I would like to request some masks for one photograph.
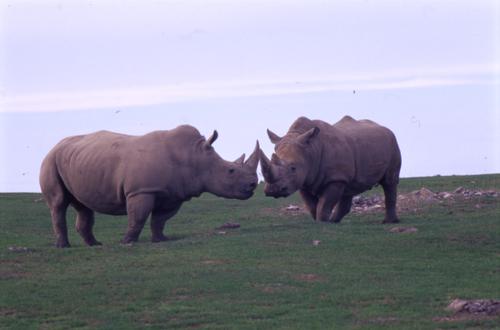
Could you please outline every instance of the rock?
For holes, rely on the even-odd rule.
[[[312,242],[314,246],[318,246],[319,245],[321,241],[319,240],[313,240]]]
[[[484,192],[487,196],[492,197],[496,197],[494,198],[498,197],[498,193],[494,190],[488,190]]]
[[[420,190],[412,192],[415,196],[425,200],[430,200],[435,199],[435,195],[437,195],[429,189],[424,187],[423,186]]]
[[[30,252],[31,250],[27,247],[13,246],[9,246],[8,249],[9,251],[14,252],[20,253],[21,252]]]
[[[461,187],[456,188],[453,192],[453,194],[460,194],[464,193],[465,189],[464,188],[460,186]]]
[[[413,233],[418,232],[418,229],[414,227],[407,227],[397,226],[390,229],[389,228],[389,232],[394,233]]]
[[[284,209],[287,211],[300,211],[300,207],[296,205],[291,204]]]
[[[437,195],[442,199],[449,199],[453,197],[453,194],[452,194],[448,192],[441,192]]]
[[[447,306],[446,310],[451,311],[456,313],[462,311],[463,307],[467,304],[467,300],[455,299]]]

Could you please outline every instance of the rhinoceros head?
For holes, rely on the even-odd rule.
[[[217,131],[214,131],[213,135],[202,144],[202,149],[200,153],[202,160],[204,176],[204,184],[205,190],[221,197],[240,199],[247,199],[251,197],[257,185],[257,177],[256,170],[259,158],[258,154],[260,149],[257,141],[255,149],[249,158],[245,162],[245,153],[233,162],[227,161],[221,158],[213,149],[212,144],[218,137]]]
[[[292,194],[303,186],[309,173],[310,163],[308,156],[308,150],[313,140],[319,133],[319,128],[315,127],[304,133],[300,134],[289,134],[282,138],[271,131],[267,130],[271,142],[275,144],[275,152],[269,161],[264,152],[260,151],[260,160],[262,173],[266,182],[264,190],[265,194],[276,198],[281,197],[286,197]]]

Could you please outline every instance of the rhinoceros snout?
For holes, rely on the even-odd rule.
[[[289,190],[287,186],[279,187],[275,185],[273,185],[267,184],[264,190],[265,195],[277,198],[282,197],[286,197],[290,195],[290,194]]]

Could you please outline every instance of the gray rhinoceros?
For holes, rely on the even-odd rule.
[[[353,197],[379,184],[384,188],[386,213],[384,222],[399,222],[396,212],[397,188],[401,163],[401,154],[394,134],[388,129],[368,120],[356,120],[346,116],[333,125],[320,120],[311,120],[302,116],[294,122],[285,136],[281,137],[268,130],[269,139],[275,144],[275,151],[270,161],[262,151],[260,151],[261,169],[266,182],[265,194],[276,198],[288,196],[298,190],[307,208],[315,220],[339,222],[350,211]]]
[[[218,136],[216,130],[207,141],[194,127],[184,125],[171,130],[157,131],[141,136],[132,136],[105,131],[65,138],[50,151],[42,163],[40,177],[41,190],[50,209],[57,247],[69,247],[66,220],[66,211],[70,203],[77,211],[76,228],[87,245],[100,245],[93,234],[94,212],[115,215],[128,215],[128,228],[122,243],[136,242],[147,219],[151,213],[152,242],[159,242],[167,239],[163,232],[166,221],[177,213],[183,202],[207,192],[226,198],[247,199],[251,197],[257,184],[258,142],[254,151],[245,163],[243,154],[236,162],[224,161],[211,146]]]

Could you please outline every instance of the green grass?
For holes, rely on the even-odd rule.
[[[166,232],[173,240],[152,245],[148,226],[142,233],[139,243],[126,247],[118,243],[126,228],[126,218],[97,215],[95,233],[104,246],[87,248],[74,229],[74,212],[69,214],[71,249],[54,249],[48,209],[37,194],[0,194],[0,329],[135,329],[215,328],[270,329],[469,329],[500,328],[500,318],[467,318],[445,321],[437,319],[452,316],[445,308],[451,299],[500,299],[500,199],[483,197],[458,203],[434,204],[415,213],[401,214],[402,225],[416,227],[419,232],[411,234],[394,234],[387,230],[393,226],[380,224],[383,214],[348,215],[340,225],[315,223],[306,215],[285,215],[279,210],[282,206],[299,201],[298,195],[278,200],[264,197],[260,186],[256,196],[247,201],[225,200],[206,194],[185,204],[177,216],[168,222]],[[407,192],[425,186],[434,191],[450,191],[458,187],[500,189],[500,175],[415,178],[402,180],[400,191]],[[229,221],[238,222],[242,226],[221,236],[215,228]],[[8,249],[13,246],[28,247],[29,251],[13,252]],[[317,247],[312,244],[313,239],[322,241]]]

